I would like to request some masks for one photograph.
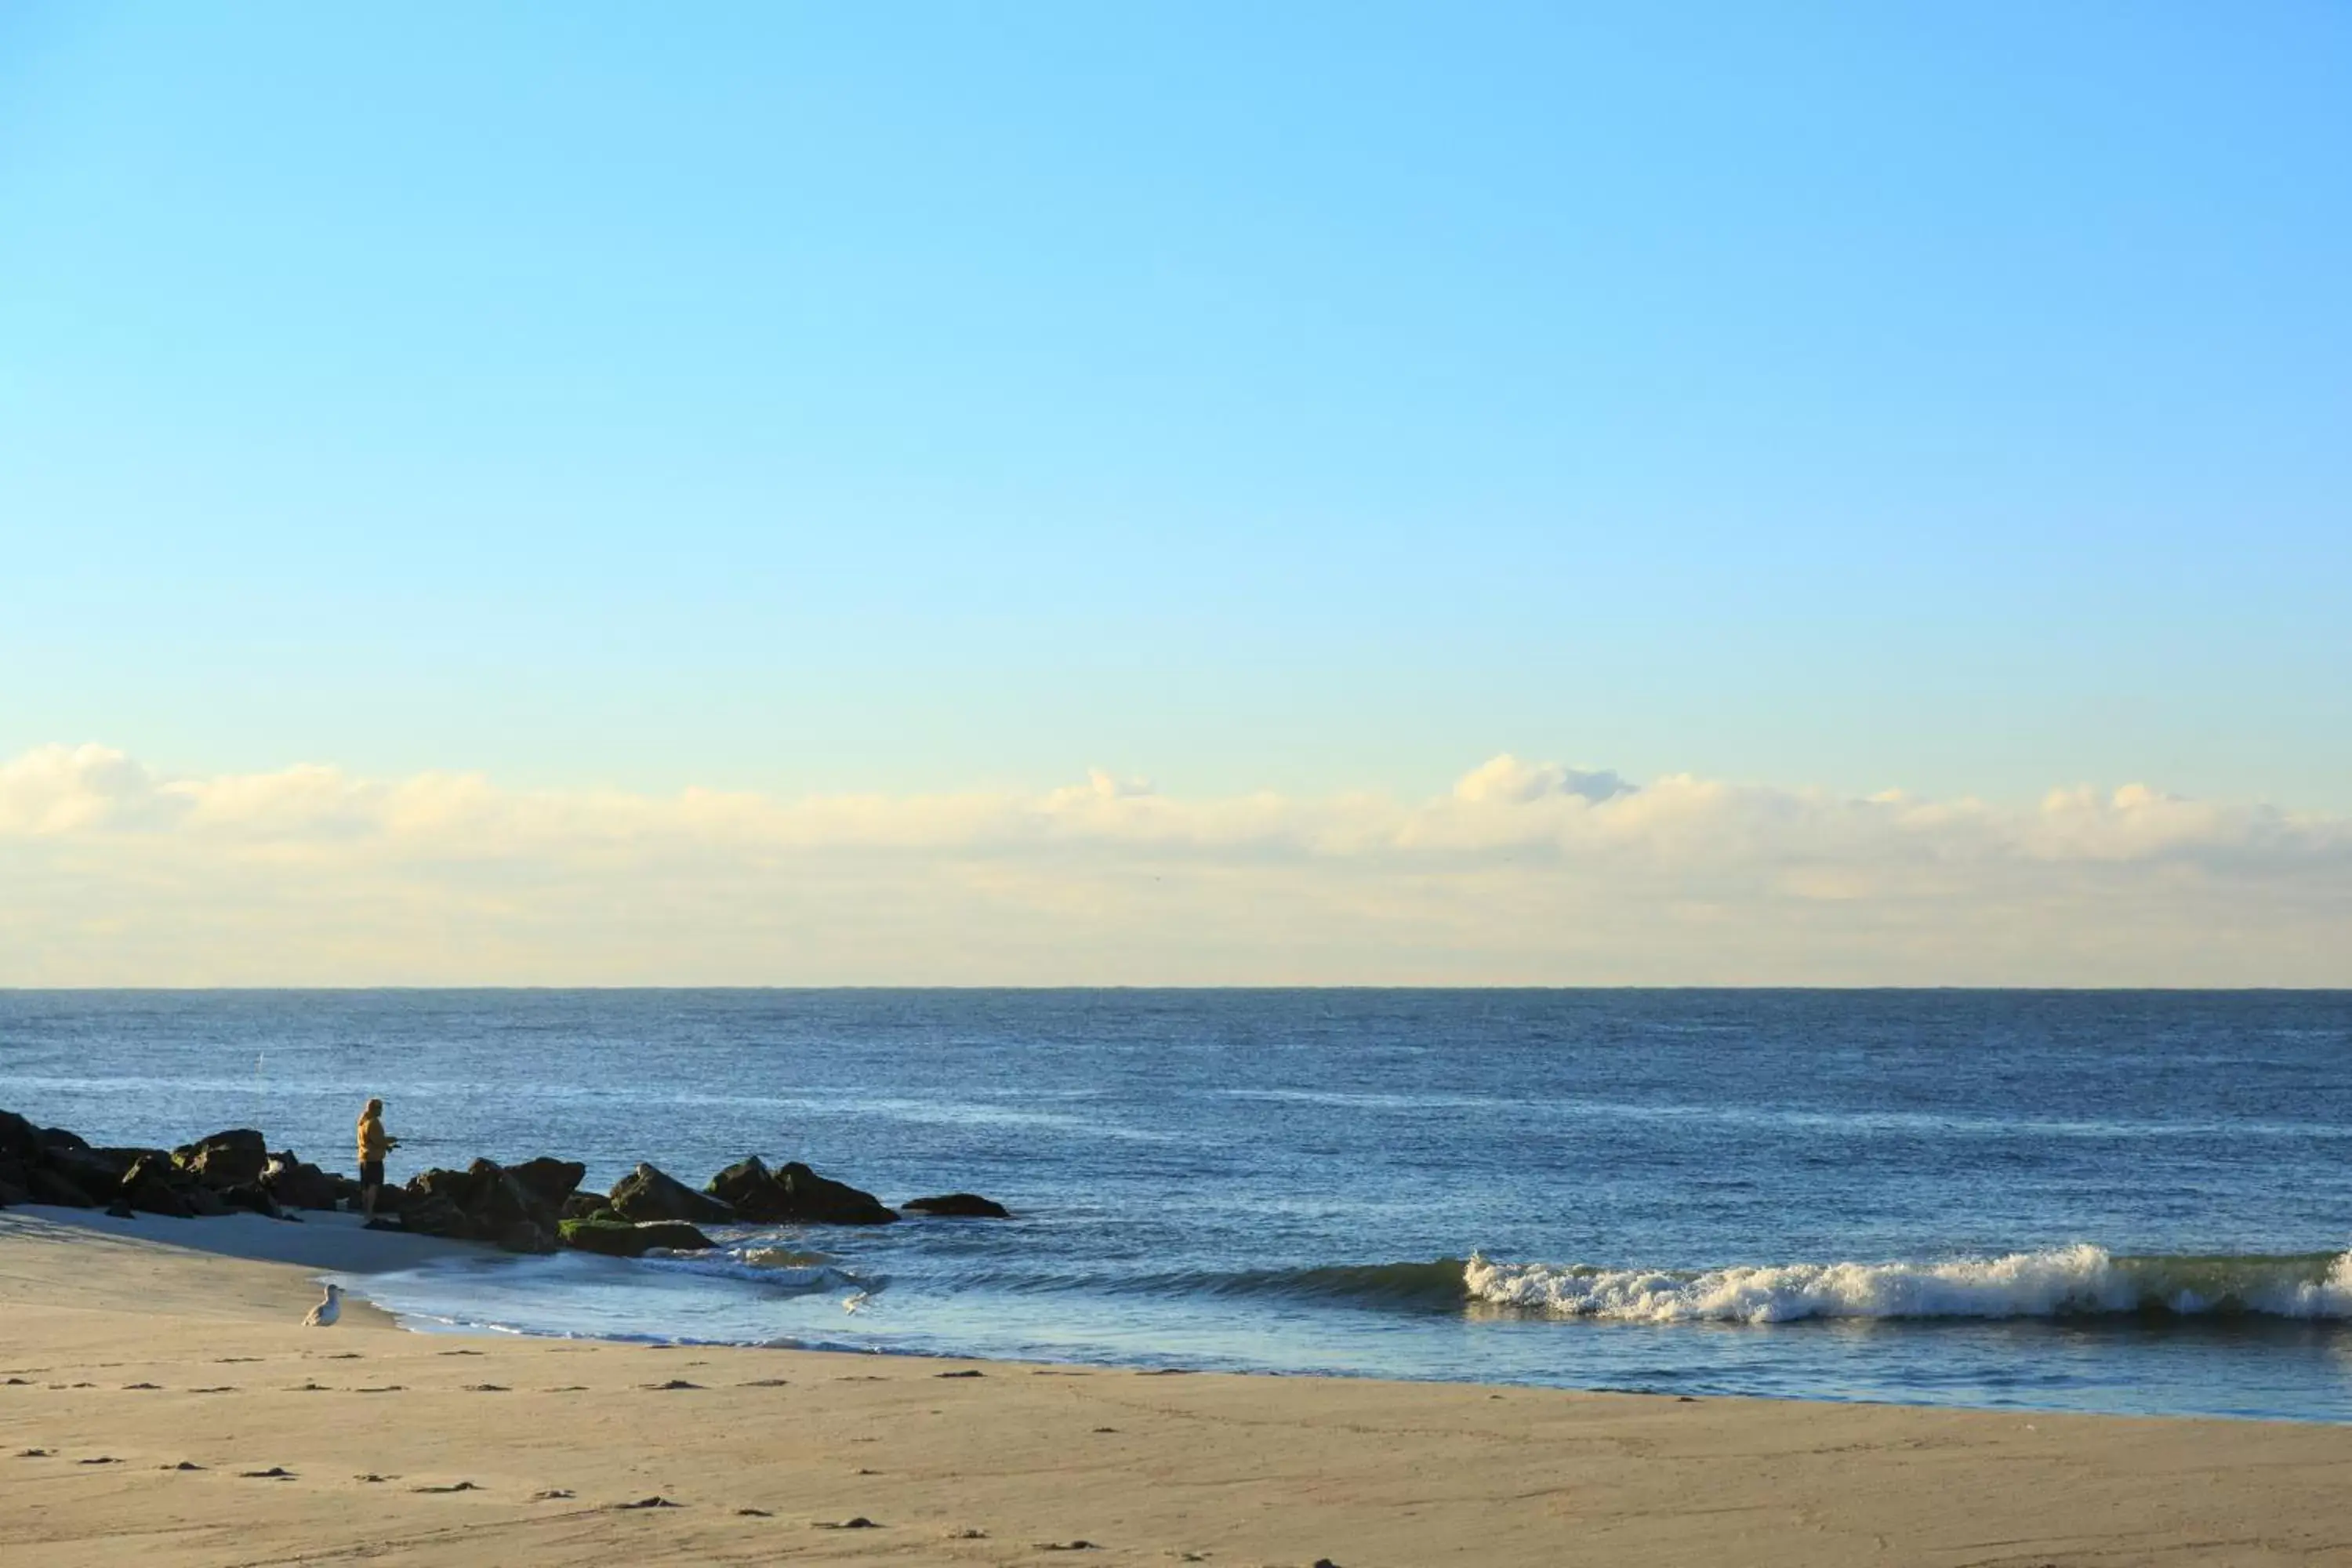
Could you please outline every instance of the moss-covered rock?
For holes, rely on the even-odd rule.
[[[607,1256],[635,1258],[657,1248],[681,1251],[710,1249],[715,1244],[696,1226],[682,1221],[632,1222],[617,1218],[598,1217],[562,1221],[559,1229],[562,1245]]]

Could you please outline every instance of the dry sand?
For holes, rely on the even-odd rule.
[[[1627,1396],[1329,1379],[1190,1375],[755,1350],[673,1348],[409,1333],[356,1303],[336,1329],[303,1330],[318,1269],[393,1268],[446,1246],[328,1222],[105,1220],[51,1210],[0,1213],[0,1563],[8,1568],[334,1563],[531,1565],[602,1563],[1280,1564],[1403,1568],[1424,1564],[1927,1564],[2352,1563],[2352,1430],[2318,1426]]]

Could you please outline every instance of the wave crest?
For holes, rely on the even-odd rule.
[[[1698,1271],[1620,1269],[1497,1261],[1475,1253],[1464,1268],[1464,1286],[1474,1302],[1549,1314],[1645,1322],[1717,1321],[1763,1324],[1814,1319],[2007,1319],[2119,1314],[2246,1315],[2309,1320],[2352,1319],[2352,1253],[2206,1258],[2118,1257],[2085,1244],[2053,1249],[1934,1262],[1784,1264]]]

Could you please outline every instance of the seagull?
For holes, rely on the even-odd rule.
[[[339,1321],[341,1287],[332,1283],[326,1285],[324,1298],[310,1310],[304,1321],[306,1327],[331,1327]]]

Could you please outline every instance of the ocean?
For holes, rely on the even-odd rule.
[[[108,1143],[168,1144],[236,1125],[346,1170],[360,1102],[387,1100],[394,1182],[429,1165],[554,1154],[584,1161],[601,1188],[643,1159],[696,1184],[743,1154],[802,1161],[891,1200],[969,1189],[1010,1205],[1013,1222],[915,1220],[879,1229],[726,1230],[718,1254],[645,1260],[495,1256],[365,1280],[365,1292],[416,1326],[1238,1370],[2045,1409],[2352,1421],[2352,993],[1881,991],[601,991],[0,992],[0,1106]]]

